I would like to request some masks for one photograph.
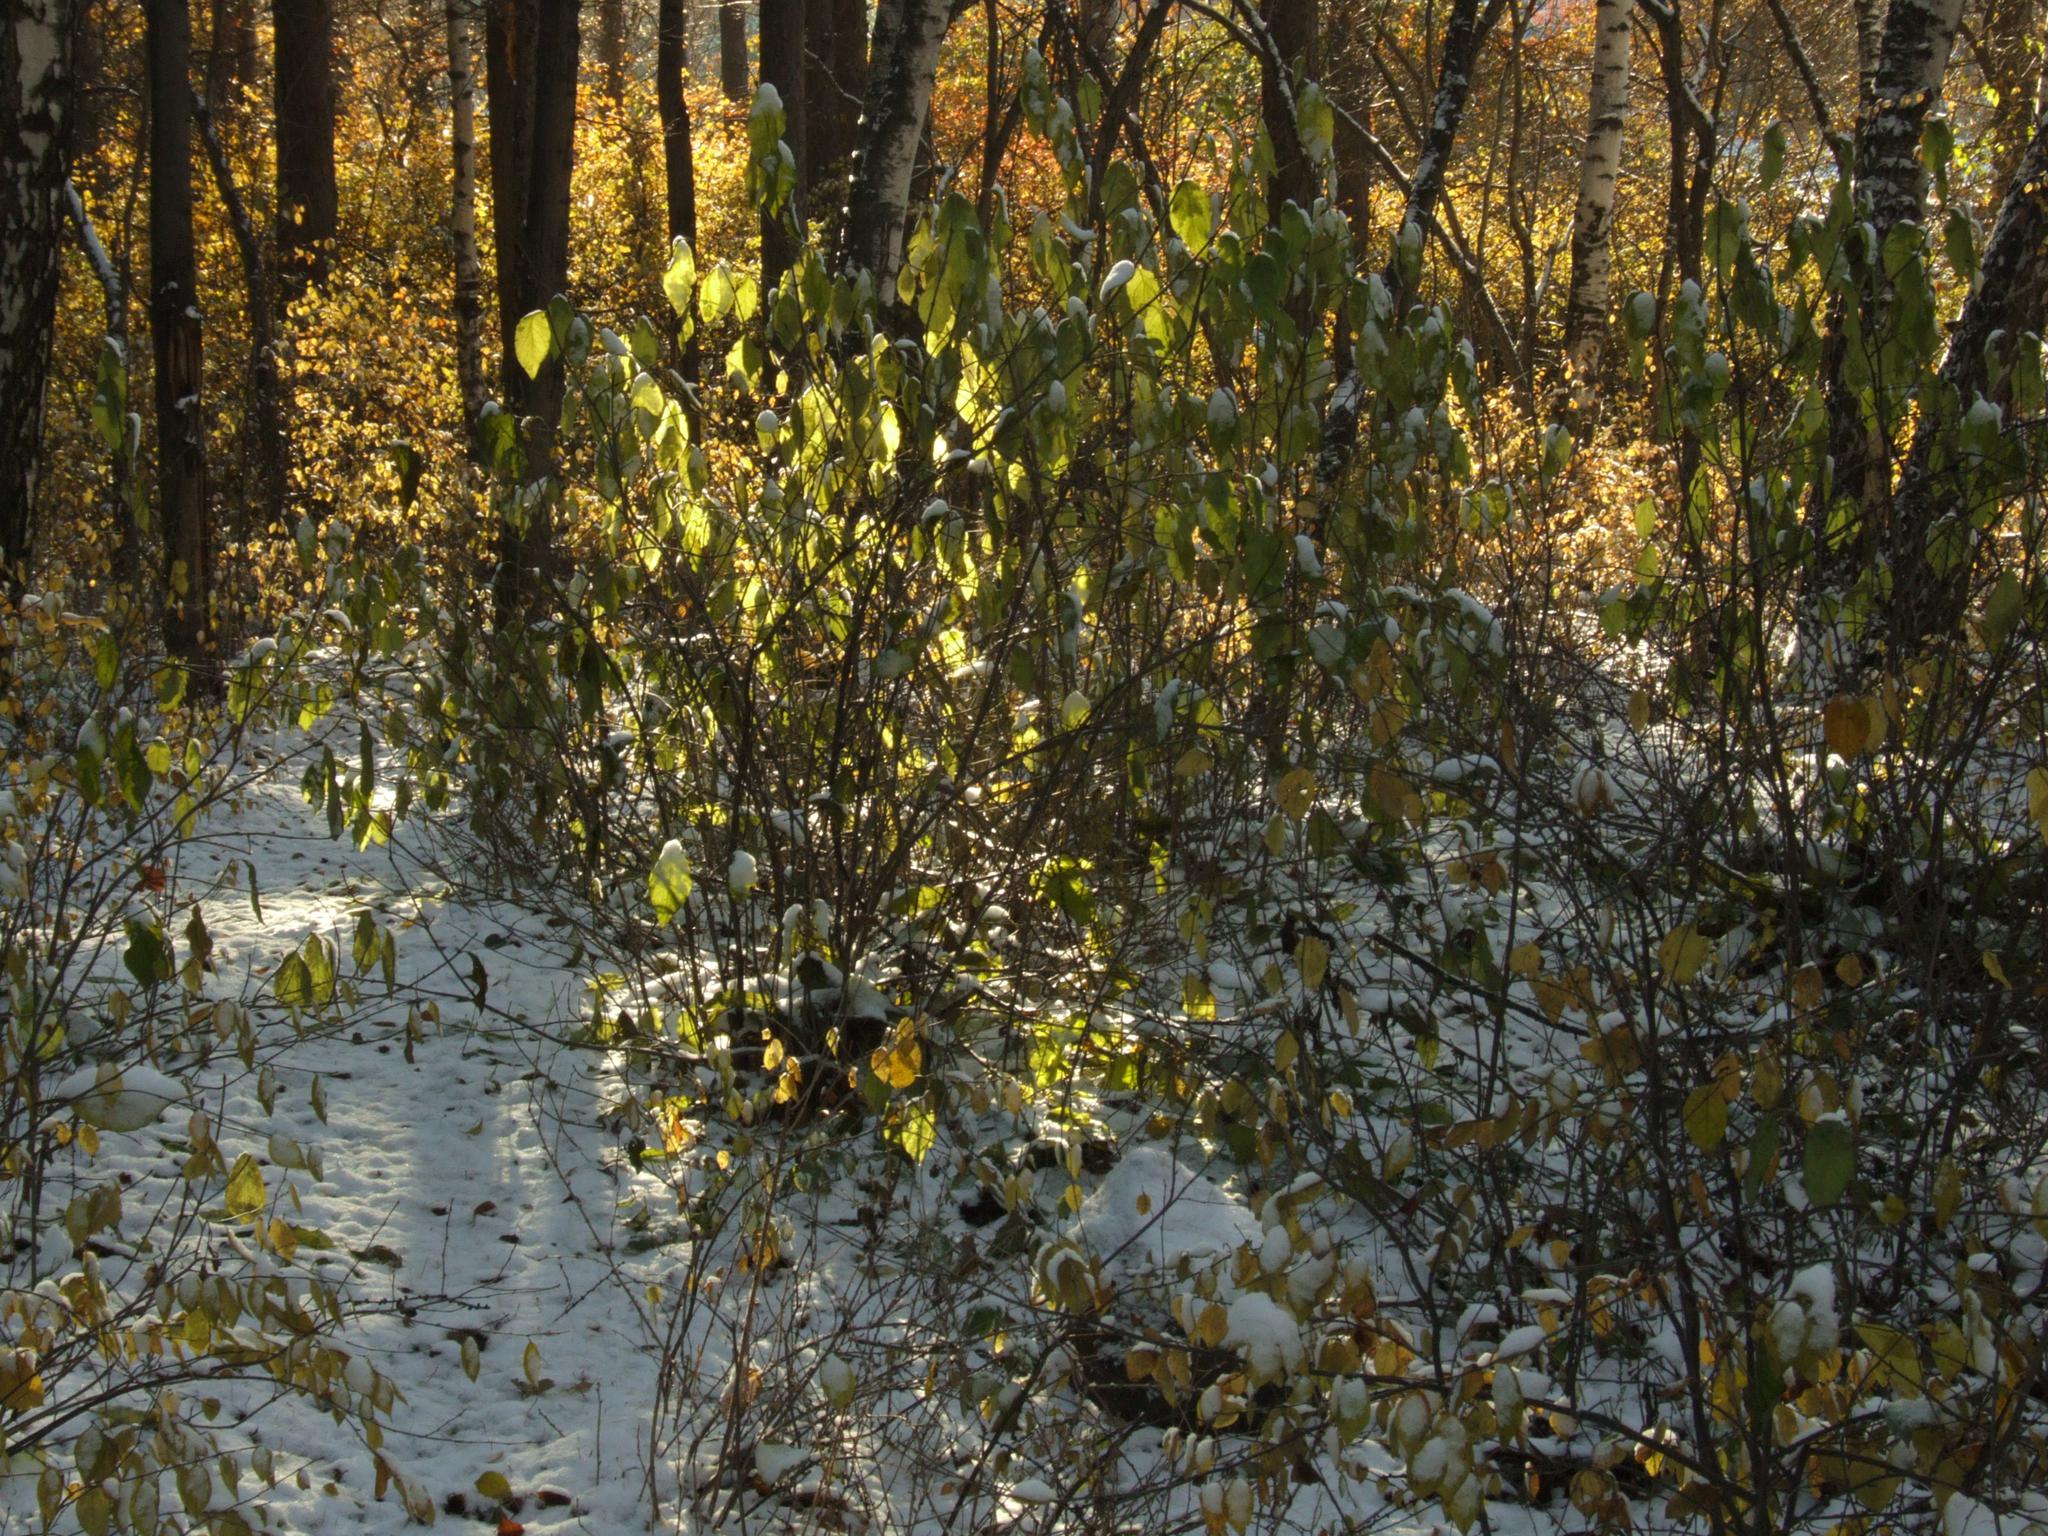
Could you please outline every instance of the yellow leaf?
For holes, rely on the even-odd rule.
[[[1910,1335],[1869,1322],[1858,1322],[1856,1328],[1863,1344],[1873,1354],[1873,1373],[1880,1381],[1901,1384],[1916,1394],[1922,1386],[1923,1374],[1917,1343]]]
[[[1266,824],[1263,834],[1263,842],[1269,854],[1275,858],[1283,856],[1286,850],[1287,836],[1287,819],[1282,815],[1276,813]]]
[[[1829,700],[1824,710],[1823,722],[1825,739],[1830,751],[1845,759],[1860,755],[1869,744],[1871,735],[1867,710],[1863,699],[1846,696],[1838,696]]]
[[[2048,842],[2048,768],[2037,766],[2029,771],[2026,780],[2029,802],[2029,818],[2044,840]]]
[[[252,1155],[244,1153],[236,1161],[230,1174],[225,1193],[224,1202],[231,1216],[242,1219],[260,1210],[265,1202],[265,1186],[261,1169]]]
[[[1512,975],[1532,976],[1541,972],[1542,956],[1539,946],[1531,942],[1522,944],[1511,950],[1508,959],[1508,969]]]
[[[1836,975],[1845,987],[1854,988],[1860,985],[1864,978],[1864,968],[1859,956],[1852,952],[1843,955],[1836,965]]]
[[[1176,777],[1195,777],[1207,772],[1213,765],[1213,760],[1209,754],[1199,748],[1192,747],[1183,752],[1175,764],[1173,771]]]
[[[1824,979],[1818,966],[1810,964],[1799,967],[1791,976],[1791,994],[1794,1005],[1800,1012],[1808,1011],[1820,1005],[1824,996]]]
[[[1945,1230],[1951,1223],[1961,1203],[1962,1189],[1960,1169],[1953,1159],[1944,1157],[1938,1165],[1932,1189],[1933,1215],[1937,1230]]]
[[[1282,812],[1291,819],[1298,820],[1307,813],[1314,800],[1317,786],[1314,773],[1306,767],[1295,767],[1282,776],[1275,788],[1275,799]]]
[[[1326,975],[1329,956],[1329,949],[1326,943],[1313,935],[1304,935],[1297,944],[1294,957],[1304,989],[1313,992],[1320,988]]]
[[[922,1049],[911,1021],[903,1018],[899,1023],[891,1041],[873,1051],[870,1058],[871,1070],[882,1083],[893,1090],[907,1089],[917,1078],[922,1066]]]
[[[483,1498],[497,1502],[503,1502],[511,1497],[511,1488],[508,1480],[503,1473],[496,1471],[487,1471],[477,1478],[474,1485],[476,1492]]]
[[[1684,924],[1672,930],[1661,943],[1659,954],[1660,968],[1666,979],[1675,984],[1683,985],[1695,977],[1713,954],[1713,944],[1690,924]]]
[[[1982,962],[1985,969],[1992,979],[2009,991],[2012,985],[2003,968],[1997,951],[1987,949],[1982,952]]]

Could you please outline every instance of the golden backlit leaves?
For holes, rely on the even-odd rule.
[[[912,1021],[906,1018],[899,1021],[891,1038],[871,1053],[870,1066],[876,1077],[893,1092],[909,1088],[917,1078],[923,1066],[922,1046]]]

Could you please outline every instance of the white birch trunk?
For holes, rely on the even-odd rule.
[[[30,553],[57,288],[71,99],[71,65],[76,19],[71,0],[5,0],[0,6],[0,566],[11,580]]]
[[[473,32],[467,0],[451,0],[446,9],[448,66],[452,103],[452,196],[450,222],[454,275],[454,308],[457,325],[458,375],[465,422],[472,430],[488,397],[484,355],[485,300],[483,275],[476,234],[476,148]]]
[[[1951,51],[1960,22],[1964,0],[1892,0],[1885,19],[1882,46],[1871,97],[1859,123],[1855,162],[1857,198],[1861,214],[1874,225],[1880,241],[1902,221],[1923,219],[1928,178],[1919,154],[1923,127],[1941,93]]]
[[[877,8],[858,155],[849,190],[842,267],[870,271],[878,292],[886,297],[892,291],[901,253],[912,176],[932,94],[940,47],[950,19],[947,0],[881,0]]]
[[[1581,159],[1579,190],[1573,228],[1566,330],[1568,370],[1576,408],[1583,414],[1596,396],[1598,372],[1610,310],[1611,234],[1628,99],[1633,0],[1597,0],[1587,136]]]

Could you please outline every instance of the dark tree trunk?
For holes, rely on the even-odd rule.
[[[333,36],[332,0],[272,0],[275,44],[276,245],[282,293],[288,303],[301,296],[308,285],[323,282],[339,225],[335,162],[336,109],[332,62]]]
[[[850,185],[841,245],[842,269],[870,271],[880,294],[890,293],[899,262],[911,187],[935,79],[939,51],[950,19],[946,0],[879,0],[869,56],[869,76],[861,124],[860,145]]]
[[[683,239],[694,249],[697,242],[696,188],[691,126],[684,87],[687,62],[687,0],[659,0],[656,87],[664,151],[667,228],[670,240]],[[694,331],[683,346],[679,360],[684,379],[694,382],[697,375],[698,347]]]
[[[806,99],[805,29],[807,13],[817,0],[760,0],[760,86],[773,87],[780,98],[785,121],[782,137],[796,159],[796,188],[791,205],[765,214],[762,223],[762,289],[775,285],[794,262],[798,248],[791,217],[800,223],[803,211],[803,192],[809,174]]]
[[[1945,398],[1923,410],[1892,509],[1890,558],[1894,575],[1894,636],[1909,644],[1947,632],[1962,611],[1978,531],[1970,526],[1954,462],[1943,462],[1942,446],[1953,446],[1952,424],[1981,397],[2010,413],[2008,392],[1993,385],[1988,356],[1993,337],[2040,333],[2048,323],[2048,104],[2038,108],[2028,148],[2014,166],[1972,290],[1951,333],[1940,375]]]
[[[42,429],[55,314],[73,91],[72,60],[77,17],[70,0],[5,0],[0,6],[0,567],[0,585],[17,588],[32,551]]]
[[[531,379],[516,359],[516,331],[521,317],[544,307],[566,287],[570,180],[573,160],[577,65],[580,49],[579,0],[491,0],[487,21],[487,92],[492,128],[492,169],[498,262],[502,398],[520,423],[529,480],[549,474],[565,384],[561,362],[552,359]],[[545,496],[523,509],[523,526],[508,518],[500,528],[495,603],[500,628],[522,617],[537,592],[551,556],[551,520]]]
[[[747,40],[747,8],[744,0],[717,0],[721,90],[728,100],[741,103],[748,99],[750,75]]]
[[[216,112],[228,112],[232,106],[229,95],[252,86],[260,76],[260,47],[253,11],[253,0],[235,0],[230,4],[214,6],[211,18],[206,76],[221,88],[209,90],[209,106]]]
[[[1895,465],[1892,434],[1905,403],[1895,395],[1910,381],[1874,379],[1870,400],[1850,382],[1851,347],[1870,347],[1886,325],[1891,301],[1889,285],[1881,270],[1868,274],[1853,314],[1841,298],[1834,303],[1822,361],[1828,411],[1830,470],[1809,500],[1808,524],[1817,552],[1808,574],[1809,632],[1818,635],[1818,604],[1849,589],[1893,541],[1888,533]],[[1929,175],[1920,153],[1924,125],[1940,99],[1963,0],[1890,0],[1872,93],[1858,124],[1854,153],[1854,198],[1857,217],[1871,226],[1878,252],[1899,225],[1924,221]],[[1851,516],[1839,518],[1837,508],[1851,503]]]
[[[599,19],[598,55],[607,96],[615,104],[623,103],[625,93],[628,20],[626,0],[600,0]]]
[[[858,148],[861,116],[867,87],[869,38],[867,0],[824,0],[832,12],[830,105],[813,103],[813,110],[828,112],[835,123],[833,135],[835,167],[829,174],[838,178],[842,186]]]
[[[191,33],[188,0],[146,0],[145,15],[149,103],[150,283],[157,451],[158,519],[165,555],[164,636],[168,653],[186,661],[201,660],[211,648],[210,579],[211,550],[201,409],[202,339],[193,238],[193,207],[190,144],[193,110],[190,76]]]
[[[832,48],[836,19],[833,0],[802,0],[804,97],[806,102],[805,137],[800,146],[793,142],[802,170],[801,189],[808,201],[814,188],[822,185],[840,148],[834,138],[839,125],[833,106]]]
[[[1315,0],[1264,0],[1263,15],[1277,58],[1261,55],[1261,109],[1263,122],[1274,153],[1276,169],[1267,189],[1268,218],[1276,220],[1285,204],[1292,202],[1306,212],[1313,207],[1321,179],[1299,136],[1293,95],[1305,82],[1319,78],[1322,64]]]

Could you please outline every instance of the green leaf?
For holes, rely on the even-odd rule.
[[[696,286],[697,270],[694,255],[687,241],[678,236],[673,243],[671,260],[662,277],[663,290],[677,316],[687,316],[691,296]]]
[[[1312,162],[1319,164],[1327,160],[1333,151],[1335,123],[1334,111],[1327,96],[1319,85],[1312,81],[1305,84],[1296,96],[1296,127],[1303,148]]]
[[[1169,210],[1172,229],[1192,256],[1201,256],[1213,242],[1214,232],[1212,207],[1207,191],[1193,181],[1182,181],[1174,190]]]
[[[1844,1193],[1855,1170],[1854,1134],[1845,1120],[1830,1118],[1818,1121],[1808,1131],[1805,1144],[1802,1179],[1809,1202],[1820,1209],[1832,1206]]]
[[[1781,121],[1775,121],[1766,129],[1763,139],[1759,177],[1762,190],[1769,191],[1781,177],[1786,157],[1787,137],[1784,125]]]
[[[932,1109],[926,1103],[918,1102],[904,1108],[895,1126],[897,1143],[913,1163],[921,1163],[936,1142],[936,1122]]]
[[[124,965],[140,985],[147,988],[169,980],[174,970],[172,951],[161,929],[153,924],[130,919],[123,924],[128,945],[123,957]]]
[[[518,362],[529,378],[535,378],[554,351],[554,337],[547,313],[543,310],[534,310],[520,319],[515,330],[515,354]]]
[[[1711,1082],[1694,1089],[1688,1096],[1683,1110],[1683,1121],[1689,1137],[1703,1151],[1714,1151],[1725,1138],[1729,1119],[1728,1104],[1717,1082]]]
[[[665,924],[673,920],[689,896],[692,886],[688,863],[679,841],[671,838],[663,848],[648,876],[649,897],[658,920]]]
[[[224,1197],[225,1206],[232,1217],[239,1219],[247,1218],[263,1208],[266,1197],[265,1183],[262,1172],[253,1155],[245,1153],[238,1157],[230,1173]]]
[[[312,982],[307,966],[299,954],[293,952],[280,964],[273,983],[273,989],[280,1004],[293,1011],[310,1007],[312,1003]]]

